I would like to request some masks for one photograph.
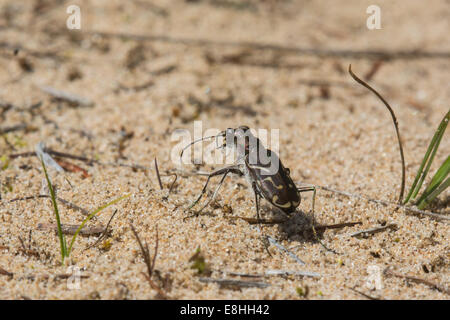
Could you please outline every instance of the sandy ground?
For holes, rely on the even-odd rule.
[[[142,239],[147,241],[153,254],[157,226],[159,243],[153,281],[163,294],[173,299],[367,299],[359,292],[381,299],[449,299],[444,289],[450,287],[449,223],[357,199],[318,190],[315,217],[319,226],[348,222],[361,222],[353,226],[319,231],[322,242],[338,253],[326,251],[311,233],[310,197],[305,196],[297,212],[284,223],[263,226],[263,231],[307,263],[303,266],[272,244],[269,248],[272,258],[266,253],[256,226],[236,217],[255,218],[254,200],[244,179],[234,176],[227,178],[215,203],[204,211],[208,214],[185,220],[187,207],[200,192],[206,177],[179,173],[214,169],[210,166],[177,165],[169,158],[176,143],[170,140],[174,129],[193,129],[193,120],[202,121],[203,129],[235,127],[245,124],[253,128],[280,129],[280,157],[296,182],[321,185],[394,203],[398,197],[401,175],[398,147],[389,113],[372,94],[354,82],[346,71],[350,62],[356,75],[367,76],[381,58],[381,65],[369,82],[380,91],[395,109],[403,138],[407,168],[407,187],[411,184],[433,132],[450,106],[450,56],[413,58],[333,55],[329,50],[450,52],[450,7],[448,1],[376,1],[381,8],[382,30],[366,29],[367,7],[375,1],[144,1],[78,1],[82,16],[82,30],[66,30],[68,1],[0,1],[0,72],[1,129],[25,123],[27,127],[4,134],[0,142],[0,156],[32,151],[39,140],[55,150],[100,160],[95,164],[64,158],[87,171],[88,177],[79,172],[66,172],[65,176],[49,170],[60,197],[90,211],[125,193],[132,196],[106,209],[88,226],[105,225],[114,211],[118,211],[110,226],[111,235],[92,248],[97,236],[79,237],[65,266],[61,266],[58,236],[52,231],[38,229],[38,224],[56,223],[51,203],[46,197],[15,202],[9,200],[45,193],[42,168],[36,157],[11,158],[7,167],[2,157],[0,222],[0,299],[152,299],[162,297],[145,279],[146,267],[129,224],[133,224]],[[93,106],[73,105],[53,98],[39,88],[48,85],[92,100]],[[270,285],[265,288],[226,287],[200,281],[200,277],[264,282]],[[261,274],[269,270],[317,272],[321,277],[281,276],[246,278],[230,273]],[[80,224],[84,217],[80,211],[59,203],[63,224]],[[361,239],[348,236],[354,232],[382,225],[395,223],[397,227]],[[199,247],[208,268],[199,276],[191,258]],[[399,275],[415,276],[440,286],[440,291],[429,285],[382,273],[387,268]],[[251,45],[247,43],[322,50],[323,55]],[[430,210],[448,216],[448,190]],[[446,134],[431,172],[447,157],[450,144]],[[265,204],[262,209],[263,219],[280,219],[286,217]],[[80,268],[82,277],[79,288],[72,287],[74,278],[65,279],[73,267]],[[157,156],[164,190],[160,190],[152,162]],[[179,177],[168,199],[164,199],[173,178],[165,174],[177,172]],[[104,163],[139,164],[149,169],[145,171]],[[153,36],[138,40],[116,36],[120,33]],[[368,286],[374,278],[380,280],[376,289]]]

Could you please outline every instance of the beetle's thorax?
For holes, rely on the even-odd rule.
[[[228,149],[235,153],[236,157],[236,163],[243,165],[247,161],[255,162],[255,165],[258,161],[258,151],[262,154],[267,151],[259,139],[253,135],[249,128],[245,126],[241,126],[236,129],[227,129],[225,132],[225,144]]]

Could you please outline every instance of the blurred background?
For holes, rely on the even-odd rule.
[[[373,94],[355,82],[348,73],[350,63],[354,72],[377,89],[390,103],[396,112],[404,144],[407,173],[407,187],[411,185],[432,135],[450,106],[450,4],[449,0],[409,1],[321,0],[102,0],[80,1],[44,0],[0,1],[0,174],[2,197],[0,235],[1,246],[20,247],[19,236],[25,237],[40,223],[54,223],[53,211],[43,199],[13,203],[6,200],[40,194],[43,175],[32,150],[41,140],[51,149],[97,160],[95,164],[70,158],[65,170],[73,186],[69,187],[65,180],[57,181],[58,195],[88,209],[124,194],[132,194],[111,225],[113,235],[103,249],[77,250],[72,257],[93,276],[84,280],[82,290],[68,291],[64,282],[30,285],[27,277],[1,278],[0,297],[63,298],[147,298],[156,296],[141,274],[144,266],[136,257],[137,246],[128,226],[133,219],[140,234],[153,242],[154,225],[158,222],[161,239],[157,266],[170,282],[169,296],[180,298],[222,298],[287,299],[304,298],[295,288],[310,288],[312,298],[362,298],[348,288],[358,287],[364,292],[368,267],[376,263],[444,283],[448,282],[448,225],[381,206],[320,191],[316,201],[316,218],[319,225],[358,221],[361,225],[324,232],[323,240],[342,254],[337,259],[315,242],[309,228],[311,200],[305,196],[296,215],[285,223],[265,226],[265,232],[283,243],[308,263],[308,270],[323,274],[322,279],[270,278],[274,286],[265,289],[221,290],[216,285],[199,283],[188,261],[200,245],[207,262],[215,269],[226,268],[240,272],[261,273],[269,269],[297,270],[298,264],[271,248],[274,258],[269,259],[259,241],[260,233],[247,222],[226,217],[255,217],[253,199],[244,180],[235,177],[227,179],[215,203],[206,209],[219,217],[205,216],[184,221],[185,208],[198,195],[206,179],[192,174],[191,170],[211,170],[213,166],[179,166],[171,161],[172,133],[179,128],[193,131],[193,121],[202,121],[203,129],[247,126],[257,129],[280,129],[280,157],[296,183],[302,182],[326,186],[394,203],[399,195],[401,168],[398,145],[389,113]],[[50,261],[24,257],[11,251],[0,256],[2,267],[14,273],[35,272],[54,274],[58,261],[57,239],[52,232],[35,231],[32,235],[42,250],[50,252]],[[423,285],[410,285],[402,279],[389,278],[377,296],[396,299],[414,298],[445,299],[446,295]],[[387,230],[361,241],[345,234],[387,223],[397,223],[399,230]],[[435,172],[450,150],[447,131],[430,172]],[[83,217],[75,209],[64,208],[63,223],[79,224]],[[442,214],[448,213],[448,189],[430,209]],[[158,158],[164,189],[160,191],[154,169],[154,159]],[[278,217],[267,205],[262,210],[263,218]],[[174,172],[180,174],[167,200],[168,189]],[[2,157],[22,153],[30,153],[25,157]],[[98,218],[105,225],[106,215]]]

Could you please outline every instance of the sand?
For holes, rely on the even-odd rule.
[[[159,242],[153,282],[170,299],[367,299],[363,294],[379,299],[448,299],[449,280],[449,223],[360,199],[317,190],[315,217],[318,226],[349,222],[361,223],[337,229],[319,229],[321,242],[338,253],[326,251],[311,233],[311,198],[305,194],[297,212],[284,223],[263,226],[263,231],[306,263],[302,265],[274,245],[269,245],[270,257],[265,250],[257,227],[238,217],[255,218],[255,203],[245,179],[233,175],[226,179],[215,203],[205,208],[204,215],[187,219],[185,209],[196,198],[207,178],[185,173],[195,171],[209,172],[222,166],[180,166],[171,161],[172,133],[177,129],[194,130],[193,120],[202,121],[203,129],[235,127],[244,124],[256,129],[279,129],[279,154],[295,182],[318,185],[395,203],[400,191],[401,167],[397,141],[389,113],[375,96],[353,81],[346,70],[351,62],[353,71],[363,78],[375,66],[378,57],[305,54],[301,51],[261,49],[241,44],[248,42],[278,46],[331,50],[450,52],[449,23],[450,7],[446,1],[377,1],[381,8],[382,30],[368,30],[366,8],[374,1],[286,1],[281,2],[233,1],[150,1],[102,1],[79,1],[82,17],[81,30],[66,30],[67,4],[54,1],[1,1],[0,36],[1,129],[25,123],[28,129],[9,132],[0,141],[0,156],[32,151],[41,140],[51,149],[98,160],[93,164],[65,158],[88,172],[88,178],[80,172],[66,172],[64,176],[49,168],[58,196],[90,211],[124,194],[131,196],[102,211],[88,226],[105,225],[116,209],[117,213],[110,225],[111,234],[91,249],[98,236],[78,237],[71,255],[62,267],[57,234],[52,231],[38,229],[38,225],[56,223],[50,199],[40,198],[13,202],[9,200],[45,193],[43,171],[37,157],[12,158],[1,172],[0,236],[0,299],[153,299],[162,297],[145,279],[146,267],[129,224],[134,226],[153,254],[157,227]],[[449,106],[450,92],[450,60],[448,56],[436,57],[382,59],[381,65],[369,81],[390,103],[396,112],[404,145],[408,188],[411,184],[430,139]],[[78,106],[55,100],[39,88],[46,85],[92,100],[93,106]],[[200,281],[200,277],[265,282],[266,288],[229,287]],[[271,270],[316,272],[320,277],[282,276],[247,278],[230,273],[261,274]],[[63,224],[80,224],[85,217],[80,211],[58,203]],[[350,237],[355,232],[391,223],[397,226],[363,238]],[[448,216],[448,190],[428,210]],[[431,172],[447,158],[450,143],[446,133]],[[207,267],[200,276],[191,258],[199,247]],[[286,217],[264,203],[261,211],[263,219],[281,219]],[[399,275],[416,277],[438,285],[441,289],[383,273],[387,269]],[[140,40],[102,35],[97,32],[161,36]],[[153,163],[157,157],[164,190],[160,190]],[[106,163],[146,166],[146,171]],[[179,176],[167,200],[168,194],[174,171]],[[79,284],[72,275],[74,269],[82,274]],[[220,181],[215,177],[210,190]]]

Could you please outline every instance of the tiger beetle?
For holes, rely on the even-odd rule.
[[[288,215],[294,212],[301,202],[301,193],[313,191],[312,210],[313,215],[316,190],[314,186],[297,188],[290,175],[290,168],[285,168],[276,154],[263,146],[259,139],[255,137],[247,126],[241,126],[235,129],[230,128],[221,132],[216,136],[209,136],[194,141],[185,147],[180,154],[180,159],[185,149],[196,143],[208,139],[215,138],[217,143],[217,139],[221,137],[225,138],[223,144],[219,148],[228,148],[236,152],[237,159],[234,165],[228,166],[209,173],[207,180],[202,191],[196,200],[187,208],[190,209],[197,204],[205,193],[209,182],[212,177],[222,175],[222,178],[217,187],[213,195],[201,209],[197,211],[194,215],[199,215],[202,210],[208,206],[210,202],[214,199],[224,180],[229,173],[233,173],[245,177],[252,189],[255,199],[257,219],[260,223],[260,198],[264,198],[273,206],[279,209]],[[267,163],[263,163],[263,158],[271,160]],[[275,170],[270,166],[275,163]]]

